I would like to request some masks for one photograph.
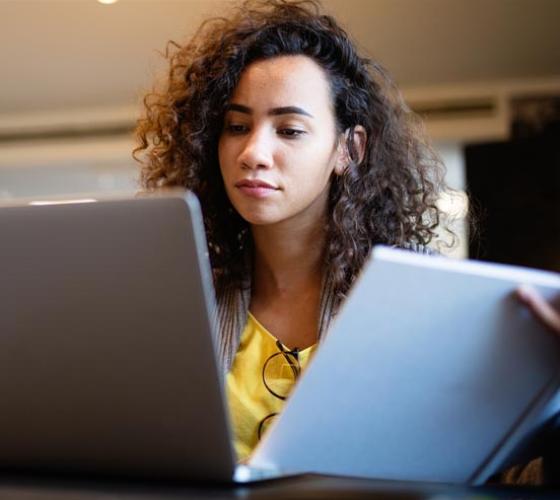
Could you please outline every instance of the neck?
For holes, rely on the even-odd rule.
[[[255,253],[253,281],[253,293],[261,297],[279,297],[304,291],[320,289],[322,278],[322,263],[325,240],[325,235],[322,224],[305,224],[289,225],[253,226],[252,231],[255,248]]]

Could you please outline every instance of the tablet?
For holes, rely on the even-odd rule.
[[[546,296],[560,292],[560,275],[508,266],[448,259],[377,246],[370,260],[282,413],[253,455],[251,463],[276,467],[285,472],[309,472],[377,478],[479,484],[514,458],[514,451],[557,406],[554,400],[559,384],[560,360],[560,340],[542,328],[512,294],[519,284],[532,284]]]

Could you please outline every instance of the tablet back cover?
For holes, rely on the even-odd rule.
[[[560,275],[512,267],[418,255],[406,251],[377,247],[373,256],[279,418],[254,453],[250,464],[277,468],[288,473],[309,472],[391,479],[480,483],[507,459],[502,450],[512,450],[538,419],[557,387],[560,367],[560,342],[538,324],[512,294],[519,283],[531,283],[548,296],[560,290]]]

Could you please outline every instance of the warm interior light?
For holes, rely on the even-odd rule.
[[[116,3],[119,0],[98,0],[99,3],[105,4],[107,5]]]

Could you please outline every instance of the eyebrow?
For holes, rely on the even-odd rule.
[[[287,114],[297,114],[307,116],[313,118],[313,116],[302,108],[295,106],[286,106],[282,107],[273,108],[268,111],[268,115],[275,116]],[[246,106],[234,103],[230,103],[226,108],[226,111],[234,111],[242,113],[252,115],[252,109]]]

